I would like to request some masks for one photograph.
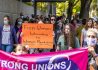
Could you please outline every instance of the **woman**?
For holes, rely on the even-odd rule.
[[[82,30],[81,35],[81,47],[85,47],[87,45],[86,40],[86,34],[88,29],[93,27],[93,19],[89,18],[89,19],[86,24]]]
[[[76,48],[76,42],[78,43],[80,43],[76,41],[78,40],[76,38],[74,33],[76,32],[73,32],[71,27],[70,24],[66,24],[64,27],[64,34],[61,35],[58,40],[56,51],[59,50],[65,50],[69,49]]]
[[[22,20],[21,25],[17,33],[18,43],[21,44],[22,42],[22,24],[27,23],[29,23],[29,20],[27,18],[23,18],[23,22]]]
[[[17,18],[15,23],[15,27],[16,33],[18,32],[22,24],[23,20],[21,18]]]
[[[88,29],[86,37],[87,46],[89,51],[89,68],[94,68],[94,70],[98,70],[98,54],[97,56],[98,52],[97,49],[98,51],[97,43],[97,31],[96,33],[95,29]],[[97,64],[96,65],[96,63],[97,63]]]
[[[13,48],[13,44],[17,44],[18,42],[16,34],[16,33],[14,28],[15,27],[10,24],[10,20],[9,16],[4,16],[4,25],[1,25],[0,28],[0,42],[1,50],[5,51],[6,52],[12,52]]]

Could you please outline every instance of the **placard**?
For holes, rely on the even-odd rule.
[[[23,33],[22,38],[22,44],[25,44],[30,46],[30,48],[53,48],[53,25],[51,24],[40,24],[34,23],[36,24],[32,23],[24,23],[22,26],[22,35]]]

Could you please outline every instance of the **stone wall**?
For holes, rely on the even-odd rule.
[[[10,16],[13,23],[14,23],[16,19],[19,15],[20,12],[22,12],[26,15],[31,15],[33,12],[33,7],[31,6],[29,6],[16,0],[0,0],[0,23],[3,23],[3,19],[4,15],[9,15]]]

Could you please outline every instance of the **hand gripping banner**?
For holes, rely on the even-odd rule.
[[[19,55],[18,56],[12,55],[11,54],[1,51],[0,52],[0,70],[85,70],[87,69],[88,57],[88,51],[85,49],[74,49],[76,50],[71,50],[56,52],[52,52],[40,54],[35,54]]]

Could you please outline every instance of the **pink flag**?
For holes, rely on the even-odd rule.
[[[57,52],[53,52],[40,54],[31,54],[25,55],[15,56],[2,51],[0,51],[0,70],[85,70],[87,69],[88,57],[88,53],[87,49],[77,49],[73,50],[70,50]]]

